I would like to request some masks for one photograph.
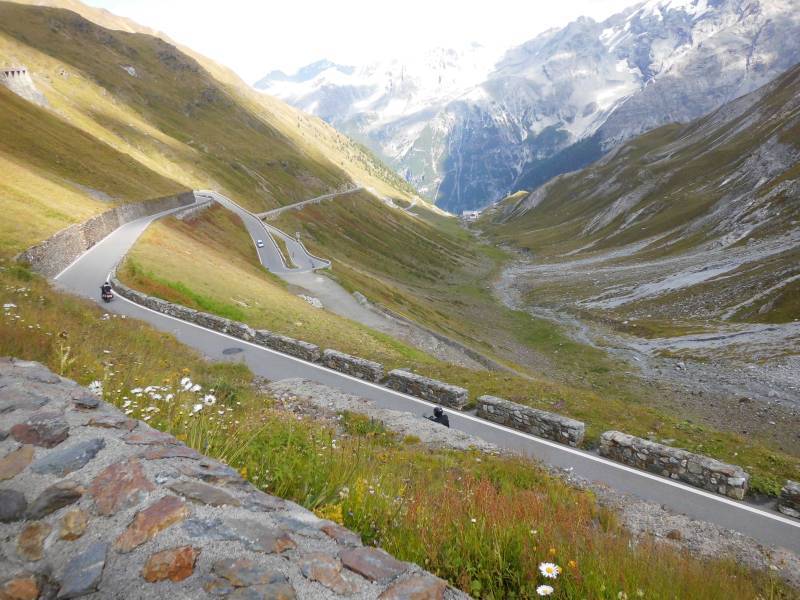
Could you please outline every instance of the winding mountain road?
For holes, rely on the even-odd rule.
[[[454,411],[449,413],[451,426],[510,450],[519,451],[552,466],[571,469],[574,475],[603,483],[618,491],[663,505],[676,512],[740,532],[768,545],[783,547],[800,553],[800,520],[794,520],[767,509],[736,501],[610,461],[591,453],[565,446],[477,418],[471,415]],[[257,375],[273,380],[301,377],[371,400],[378,406],[417,414],[430,413],[433,405],[419,399],[217,332],[156,312],[119,297],[103,309],[147,322],[158,329],[172,334],[178,339],[216,361],[243,361]],[[59,286],[76,294],[98,300],[100,285],[152,221],[181,209],[135,220],[122,226],[92,248],[55,278]],[[254,239],[264,233],[242,215]],[[258,252],[263,261],[275,260],[273,255]],[[203,200],[206,191],[196,195]],[[241,209],[230,207],[239,214]]]
[[[255,214],[248,211],[224,195],[208,190],[195,191],[196,198],[200,201],[213,200],[240,216],[252,239],[262,265],[272,272],[279,275],[291,273],[307,273],[322,268],[330,267],[330,261],[312,255],[301,242],[270,225],[265,223]],[[274,238],[282,240],[286,246],[292,266],[287,265],[282,252]],[[256,240],[264,241],[264,246],[259,249]]]
[[[299,210],[311,204],[317,204],[341,196],[350,194],[364,189],[363,186],[357,185],[345,190],[319,196],[306,200],[260,213],[255,214],[260,219],[267,219],[279,216],[285,212],[292,210]]]

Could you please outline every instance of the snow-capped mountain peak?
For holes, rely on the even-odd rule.
[[[272,72],[254,85],[259,89],[286,100],[303,109],[317,114],[333,122],[339,122],[355,115],[369,114],[374,123],[383,123],[435,105],[442,105],[470,91],[487,78],[500,54],[478,44],[471,44],[462,49],[438,48],[412,53],[401,58],[378,61],[357,67],[340,65],[324,59],[301,69],[295,75],[287,76],[281,72]],[[338,101],[328,112],[328,95],[332,89],[349,96],[350,103],[344,113]]]
[[[486,205],[516,189],[532,189],[557,174],[584,166],[621,141],[665,123],[691,120],[757,88],[800,61],[800,0],[647,0],[600,22],[582,16],[560,29],[551,29],[502,54],[475,45],[461,49],[437,49],[398,59],[345,68],[331,63],[316,63],[306,68],[313,77],[267,77],[257,86],[325,119],[367,143],[428,196],[453,211]]]

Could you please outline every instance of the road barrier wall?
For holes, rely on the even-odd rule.
[[[280,352],[311,362],[319,362],[322,356],[321,350],[317,345],[285,336],[277,334],[264,330],[257,330],[255,340],[256,343]]]
[[[33,270],[49,277],[55,277],[70,265],[82,254],[122,225],[139,218],[182,206],[188,206],[196,201],[191,191],[180,194],[142,202],[135,202],[117,206],[82,223],[72,225],[58,232],[49,238],[23,252],[18,258],[21,261],[30,264]]]
[[[750,476],[740,467],[724,463],[711,458],[646,440],[617,431],[606,431],[601,436],[599,452],[603,456],[646,471],[676,480],[739,500],[743,499],[747,490]]]
[[[742,468],[684,450],[663,445],[617,431],[607,431],[601,435],[599,451],[600,455],[633,467],[740,500],[746,495],[750,476]],[[381,364],[330,349],[323,351],[316,345],[264,330],[256,330],[243,323],[198,311],[143,294],[124,285],[114,277],[111,283],[118,294],[145,307],[309,362],[321,364],[334,370],[372,382],[382,382],[384,369]],[[586,425],[580,421],[490,396],[481,396],[478,400],[478,417],[537,436],[575,447],[583,443]],[[389,372],[383,384],[388,388],[438,404],[460,410],[468,403],[468,390],[401,369],[396,369]],[[782,492],[779,507],[784,514],[800,517],[800,483],[788,481]]]
[[[215,315],[199,311],[153,297],[134,290],[120,282],[117,278],[113,276],[112,284],[115,291],[121,296],[157,312],[178,318],[224,334],[257,344],[311,362],[319,362],[322,356],[320,348],[313,344],[264,330],[256,330],[245,324]]]
[[[778,503],[778,510],[785,515],[800,519],[800,482],[787,480],[785,485],[782,489]]]
[[[522,431],[561,443],[576,447],[582,443],[585,433],[585,426],[583,422],[559,415],[519,404],[493,396],[485,395],[478,398],[477,415],[482,418]]]
[[[375,382],[380,382],[384,376],[384,367],[379,363],[353,356],[330,349],[325,349],[322,355],[321,363],[328,368],[368,381]]]
[[[199,203],[195,206],[193,206],[174,214],[175,218],[182,221],[188,220],[192,220],[199,216],[213,206],[215,202],[211,200]]]
[[[466,389],[429,378],[400,369],[390,371],[385,385],[392,389],[445,406],[461,409],[468,403],[468,393]]]

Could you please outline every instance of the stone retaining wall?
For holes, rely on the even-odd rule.
[[[359,535],[333,522],[321,519],[298,504],[262,492],[244,480],[235,469],[201,454],[172,437],[128,416],[74,383],[55,375],[40,364],[0,358],[0,558],[0,598],[93,598],[155,600],[185,598],[375,599],[428,598],[439,600],[463,600],[468,597],[414,564],[400,561],[381,549],[363,546]]]
[[[246,324],[215,315],[199,311],[144,294],[130,288],[119,281],[116,277],[112,277],[112,286],[119,295],[148,308],[207,328],[222,333],[247,341],[311,362],[319,362],[322,356],[321,348],[313,344],[264,330],[255,330]]]
[[[309,362],[318,362],[322,356],[321,350],[318,346],[311,343],[263,330],[258,330],[256,333],[255,342],[259,344],[280,352],[296,357]]]
[[[669,447],[616,431],[608,431],[601,436],[600,454],[623,463],[737,499],[742,499],[747,491],[749,476],[743,469],[683,450]],[[112,277],[113,288],[123,297],[159,312],[250,342],[369,381],[380,382],[383,377],[383,366],[377,363],[329,349],[323,351],[316,345],[263,330],[255,330],[248,325],[164,301],[131,289]],[[491,396],[483,396],[478,399],[478,417],[575,447],[582,443],[585,433],[585,424],[579,421]],[[390,371],[384,383],[388,388],[438,404],[461,410],[468,403],[468,390],[400,369]],[[784,512],[797,510],[796,488],[789,486],[784,503]]]
[[[122,225],[136,219],[194,203],[195,199],[192,191],[180,194],[143,202],[135,202],[121,205],[93,217],[82,223],[69,226],[40,243],[23,252],[18,258],[22,261],[30,264],[34,270],[48,277],[54,277],[75,261],[82,254]]]
[[[778,510],[784,514],[796,518],[800,518],[800,482],[787,480],[785,486],[782,488],[778,503]]]
[[[582,443],[585,433],[585,426],[583,422],[559,415],[519,404],[497,397],[486,395],[478,398],[477,416],[522,431],[576,447]]]
[[[397,391],[442,405],[458,409],[462,409],[468,403],[468,393],[466,389],[416,374],[400,369],[390,371],[386,382],[386,386]]]
[[[328,368],[345,373],[352,376],[369,381],[376,382],[380,382],[383,378],[385,372],[382,364],[353,356],[330,349],[325,349],[322,355],[321,363]]]
[[[606,431],[601,436],[599,453],[603,456],[629,465],[641,469],[739,500],[743,498],[747,490],[750,476],[740,467],[723,463],[712,458],[667,446],[616,431]]]
[[[215,202],[211,200],[199,203],[195,206],[190,207],[174,214],[175,218],[182,221],[187,220],[192,220],[213,206]]]

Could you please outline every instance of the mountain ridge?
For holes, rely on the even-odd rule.
[[[579,275],[588,276],[585,269],[608,264],[602,281],[595,277],[578,294],[577,304],[586,308],[619,310],[625,314],[640,313],[673,315],[677,306],[698,318],[730,320],[784,322],[795,320],[794,297],[798,288],[797,256],[800,251],[800,142],[800,63],[770,83],[686,125],[667,125],[626,142],[580,173],[560,175],[532,193],[503,202],[487,210],[483,220],[501,241],[515,241],[532,250],[541,261],[573,267]]]
[[[379,80],[353,76],[325,77],[325,71],[300,84],[259,81],[259,88],[321,117],[370,146],[408,180],[443,207],[453,211],[484,206],[526,185],[529,189],[562,172],[585,166],[619,143],[652,128],[674,121],[686,123],[762,85],[800,60],[800,4],[795,0],[723,1],[690,0],[648,0],[598,22],[584,16],[559,29],[551,29],[477,68],[467,51],[446,65],[453,81],[467,82],[466,87],[453,86],[449,95],[419,89],[427,84],[418,76],[414,79],[417,97],[430,99],[396,114],[398,91]],[[580,160],[575,163],[573,145],[584,142]],[[597,143],[590,149],[584,141],[596,136]]]

